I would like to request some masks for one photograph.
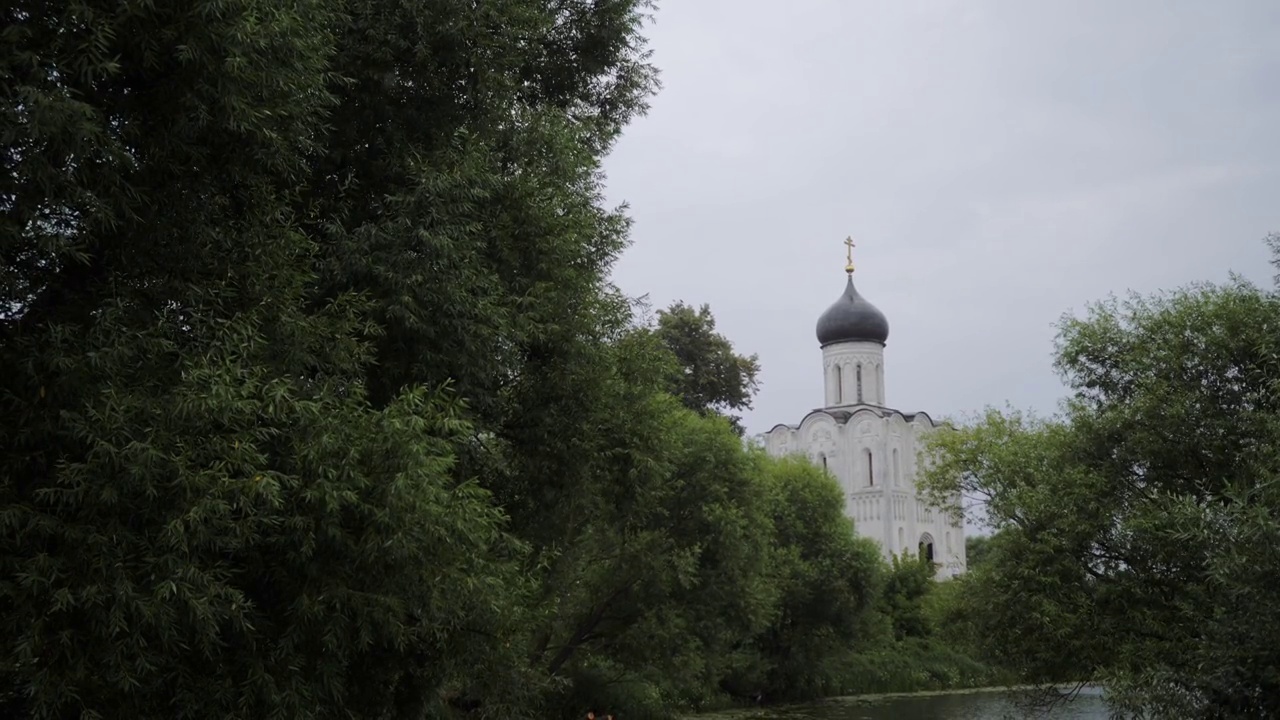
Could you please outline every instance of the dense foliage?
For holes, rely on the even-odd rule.
[[[750,409],[753,397],[758,387],[759,365],[757,355],[743,356],[735,353],[731,343],[722,335],[716,332],[715,320],[708,305],[704,305],[696,310],[681,301],[658,313],[656,333],[676,359],[677,365],[670,381],[671,392],[682,400],[686,407],[699,412],[717,412],[728,416],[736,429],[742,431],[739,416],[729,415],[730,411]]]
[[[1061,416],[1049,419],[993,410],[971,425],[937,437],[928,483],[936,493],[963,492],[982,500],[988,519],[998,528],[955,605],[972,622],[968,635],[985,656],[1031,679],[1045,681],[1086,678],[1104,681],[1117,707],[1153,717],[1238,718],[1280,714],[1280,622],[1273,610],[1276,542],[1280,539],[1280,295],[1237,278],[1224,285],[1197,285],[1176,291],[1097,304],[1083,317],[1064,320],[1056,362],[1073,393]],[[1280,267],[1280,242],[1270,241]]]
[[[878,593],[897,582],[870,545],[853,537],[838,487],[820,469],[744,447],[731,411],[749,407],[758,367],[717,334],[709,311],[675,306],[648,327],[606,279],[626,240],[627,217],[601,206],[600,158],[656,85],[640,36],[645,0],[422,2],[411,0],[196,0],[186,3],[16,0],[0,14],[0,514],[0,713],[6,717],[303,718],[582,717],[589,709],[646,718],[721,702],[839,691],[860,649],[893,640],[885,629],[918,622],[917,595],[886,605]]]

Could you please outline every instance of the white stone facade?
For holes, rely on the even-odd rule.
[[[853,519],[858,534],[879,542],[886,559],[892,554],[927,552],[939,566],[938,578],[948,578],[966,571],[964,526],[949,514],[927,506],[914,487],[923,435],[935,429],[933,420],[925,413],[906,413],[887,407],[884,378],[884,346],[877,342],[839,342],[822,347],[826,406],[810,413],[797,425],[778,425],[761,438],[767,452],[775,456],[799,453],[834,476],[845,494],[846,514]]]
[[[849,342],[830,345],[823,348],[824,376],[826,407],[850,406],[862,403],[873,405],[883,405],[885,399],[883,376],[884,346],[874,342]]]

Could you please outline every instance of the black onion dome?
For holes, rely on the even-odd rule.
[[[841,297],[824,312],[817,321],[816,332],[817,338],[821,346],[842,342],[868,341],[883,344],[888,340],[889,328],[887,319],[883,313],[858,293],[850,275],[844,292]]]

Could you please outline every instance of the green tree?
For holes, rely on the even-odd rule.
[[[725,419],[699,417],[666,396],[658,427],[662,439],[652,452],[650,470],[630,470],[625,502],[605,510],[610,521],[596,526],[603,535],[597,542],[580,544],[593,550],[590,564],[559,563],[558,570],[574,584],[560,583],[555,605],[565,610],[556,616],[548,648],[560,648],[556,658],[567,658],[559,671],[576,681],[565,716],[579,717],[589,710],[623,712],[631,716],[666,717],[673,703],[694,709],[718,697],[720,679],[755,660],[747,650],[750,638],[765,629],[773,616],[776,592],[769,582],[769,515],[756,458],[746,453]]]
[[[983,565],[986,561],[990,552],[992,537],[991,535],[969,535],[965,537],[966,543],[966,565],[969,570],[973,570]]]
[[[736,354],[730,341],[716,331],[715,320],[707,304],[696,310],[680,301],[659,312],[655,332],[676,358],[677,365],[670,381],[671,392],[682,400],[686,407],[701,413],[714,412],[726,415],[741,435],[740,417],[730,414],[731,411],[750,409],[758,384],[759,365],[757,355],[744,356]]]
[[[422,717],[453,682],[484,682],[508,654],[498,639],[518,628],[511,604],[525,592],[515,562],[522,553],[484,490],[455,476],[455,450],[472,435],[459,403],[437,385],[399,388],[373,407],[366,399],[373,315],[363,297],[347,292],[316,293],[317,246],[299,223],[310,162],[321,149],[333,108],[335,30],[350,18],[333,2],[137,4],[83,0],[59,4],[20,2],[5,9],[0,54],[5,171],[0,174],[0,397],[5,425],[0,442],[0,699],[5,717]]]
[[[601,157],[630,118],[643,110],[656,81],[639,33],[645,0],[566,0],[554,3],[508,0],[483,4],[374,0],[350,4],[337,36],[335,99],[323,152],[312,157],[309,191],[299,208],[321,243],[321,271],[326,295],[354,290],[373,298],[379,333],[374,339],[377,363],[367,374],[375,403],[394,397],[402,386],[452,384],[479,429],[504,439],[504,423],[561,422],[562,418],[519,404],[527,398],[542,403],[553,392],[571,394],[575,373],[594,366],[582,357],[629,326],[630,308],[607,285],[609,267],[625,246],[629,222],[620,210],[602,209]],[[460,471],[489,474],[469,455]],[[496,451],[493,442],[470,449]]]
[[[974,580],[987,610],[976,619],[987,653],[1036,680],[1090,677],[1106,681],[1117,706],[1165,717],[1253,717],[1280,712],[1275,672],[1280,628],[1259,580],[1276,567],[1270,543],[1277,537],[1275,480],[1280,463],[1280,350],[1275,329],[1280,323],[1280,296],[1237,278],[1224,285],[1199,285],[1168,293],[1096,304],[1085,318],[1063,320],[1056,363],[1074,393],[1061,417],[1048,420],[992,411],[969,427],[938,435],[924,483],[936,494],[960,490],[983,499],[998,532]]]
[[[510,530],[530,551],[524,568],[535,588],[527,631],[509,637],[533,677],[508,684],[555,692],[581,652],[622,623],[590,621],[597,611],[610,614],[627,593],[646,544],[629,542],[628,528],[648,516],[632,512],[647,478],[662,476],[652,467],[668,462],[660,385],[649,380],[663,363],[648,351],[630,359],[632,314],[629,302],[607,284],[610,266],[625,246],[629,222],[621,210],[604,208],[600,160],[627,121],[641,111],[656,82],[639,34],[648,3],[641,0],[570,0],[554,3],[513,0],[476,4],[378,0],[350,5],[337,35],[333,108],[324,151],[312,156],[308,190],[297,207],[321,245],[317,260],[322,297],[354,292],[372,300],[376,332],[370,336],[375,359],[364,380],[375,407],[388,402],[406,387],[448,385],[462,399],[471,434],[456,446],[455,481],[478,480],[508,516]],[[458,705],[487,705],[486,688],[459,688]],[[621,541],[628,564],[600,563]]]
[[[854,534],[852,522],[844,514],[843,492],[828,474],[800,457],[766,460],[773,530],[772,578],[780,595],[777,615],[756,642],[762,661],[762,676],[755,678],[732,678],[729,683],[748,690],[751,680],[759,684],[752,691],[768,699],[811,698],[837,692],[843,664],[852,648],[867,639],[868,617],[881,587],[883,564],[877,545]]]
[[[925,608],[925,600],[935,584],[936,569],[933,563],[921,555],[915,557],[894,555],[891,560],[889,571],[885,577],[879,597],[879,608],[890,620],[895,639],[902,640],[911,637],[927,637],[930,633]]]

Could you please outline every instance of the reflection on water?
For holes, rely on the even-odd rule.
[[[1028,702],[1028,696],[1019,693],[997,692],[903,696],[873,700],[854,698],[832,700],[815,704],[749,712],[732,716],[739,720],[891,720],[1020,720],[1039,717],[1045,720],[1106,720],[1109,716],[1099,688],[1085,688],[1071,700],[1047,710],[1039,709]]]

